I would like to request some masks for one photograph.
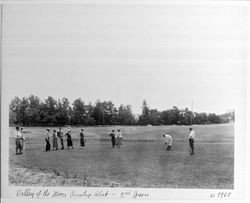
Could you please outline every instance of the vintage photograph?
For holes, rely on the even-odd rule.
[[[211,189],[235,189],[235,122],[237,118],[237,109],[241,103],[245,83],[246,65],[246,10],[241,6],[209,6],[126,4],[84,4],[80,5],[48,4],[8,4],[2,6],[2,65],[4,96],[8,102],[9,124],[8,145],[8,186],[22,186],[134,188]]]

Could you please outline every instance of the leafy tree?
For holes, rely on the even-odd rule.
[[[144,125],[150,124],[149,117],[150,113],[150,109],[146,101],[147,100],[143,100],[142,109],[142,113],[139,117],[139,124]]]
[[[170,124],[181,124],[181,120],[180,111],[178,108],[179,107],[174,106],[172,107],[174,108],[170,109],[169,114],[169,120]]]
[[[94,107],[91,103],[91,101],[89,104],[85,106],[86,113],[87,117],[86,119],[87,125],[94,125],[96,124],[95,120],[93,116],[94,112]]]
[[[151,109],[149,112],[149,123],[152,125],[160,125],[161,123],[160,116],[160,112],[156,109]]]
[[[208,116],[208,122],[212,124],[212,123],[215,124],[220,123],[220,119],[219,116],[213,113],[209,113]]]
[[[101,104],[100,100],[97,100],[95,104],[93,112],[93,116],[95,120],[97,125],[104,125],[104,111],[102,106],[102,102]]]
[[[132,112],[132,108],[131,105],[120,105],[120,107],[118,109],[118,114],[117,118],[118,124],[123,125],[133,125],[135,124],[135,120],[134,116]]]
[[[53,125],[57,123],[56,117],[57,109],[57,103],[55,99],[53,97],[49,96],[45,101],[44,103],[41,103],[41,111],[40,115],[41,123],[44,125]]]
[[[222,123],[226,123],[233,122],[235,121],[235,112],[233,111],[228,111],[227,113],[219,115],[220,119],[221,124]]]
[[[40,100],[37,96],[31,95],[28,98],[28,103],[29,103],[27,108],[26,108],[25,112],[27,119],[28,124],[34,126],[38,125],[40,121],[40,105],[41,101]]]
[[[169,114],[170,116],[169,112],[170,114],[170,110],[164,110],[166,111],[162,111],[160,114],[160,118],[161,124],[168,125],[170,125],[170,121]]]
[[[21,108],[21,99],[18,97],[16,97],[12,99],[10,104],[9,106],[10,112],[9,110],[10,116],[9,115],[10,123],[14,124],[18,124],[21,123],[20,106]]]
[[[120,105],[118,109],[115,106],[112,101],[103,101],[97,100],[94,106],[90,102],[87,106],[81,98],[77,99],[73,102],[72,106],[67,98],[62,98],[57,101],[52,97],[50,96],[42,102],[37,96],[31,95],[28,97],[22,97],[24,98],[14,97],[11,101],[9,107],[9,120],[10,124],[21,125],[30,125],[34,126],[43,125],[67,125],[65,124],[74,125],[133,125],[137,124],[142,125],[146,125],[150,124],[155,125],[171,125],[175,124],[190,125],[192,117],[192,124],[201,124],[224,123],[232,122],[235,118],[235,111],[229,111],[225,114],[217,115],[213,113],[203,113],[191,112],[188,108],[180,109],[176,106],[174,106],[170,109],[165,110],[160,112],[156,109],[150,109],[145,99],[142,105],[142,114],[137,116],[132,113],[132,107],[129,105]]]
[[[70,119],[69,114],[69,100],[66,98],[61,99],[63,100],[58,100],[57,105],[55,119],[56,117],[56,121],[58,125],[62,126],[66,124],[69,124]]]
[[[15,125],[13,124],[17,125],[19,123],[17,119],[17,113],[13,111],[10,109],[9,110],[9,124],[11,125]]]
[[[179,115],[180,124],[185,125],[191,125],[192,123],[191,124],[191,119],[193,119],[193,114],[188,108],[184,108],[186,109],[180,110],[180,117]]]
[[[107,101],[109,102],[103,102],[104,114],[104,118],[106,126],[107,125],[111,125],[115,123],[115,119],[116,115],[114,104],[113,105],[112,101]]]
[[[72,118],[73,125],[87,125],[87,116],[86,112],[85,105],[81,98],[79,98],[74,101],[72,105],[73,105]]]
[[[25,126],[27,123],[28,125],[28,118],[26,114],[29,106],[29,102],[27,98],[25,97],[23,97],[21,101],[20,106],[19,112],[18,114],[22,125]]]
[[[208,122],[208,118],[207,113],[194,113],[195,117],[194,115],[193,123],[196,124],[207,124]]]

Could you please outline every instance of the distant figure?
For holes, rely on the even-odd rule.
[[[84,133],[84,129],[81,129],[80,134],[80,148],[85,147],[85,140]]]
[[[67,147],[69,150],[69,147],[72,147],[73,150],[73,144],[71,136],[71,130],[67,130],[69,131],[64,135],[67,137]]]
[[[21,128],[21,133],[22,135],[21,142],[23,152],[25,149],[25,138],[24,133],[25,133],[27,132],[23,130],[25,129]]]
[[[58,142],[56,130],[53,130],[53,136],[52,134],[53,140],[53,150],[58,150]]]
[[[64,148],[63,134],[61,127],[59,127],[59,129],[57,133],[57,137],[60,139],[61,145],[61,150],[65,149]]]
[[[121,148],[120,147],[122,144],[122,135],[120,130],[119,128],[117,134],[116,132],[115,140],[115,144],[117,148]]]
[[[109,135],[111,138],[112,148],[116,147],[115,146],[115,135],[116,137],[114,130],[112,130],[112,131]]]
[[[193,129],[191,128],[189,128],[190,132],[189,137],[189,143],[191,151],[190,149],[190,155],[194,155],[194,145],[195,133]]]
[[[46,147],[45,151],[50,151],[50,138],[49,137],[50,133],[50,129],[47,128],[46,138],[45,136]]]
[[[19,131],[19,127],[16,127],[16,132],[15,136],[16,140],[16,154],[19,155],[17,154],[22,154],[22,152],[23,154],[22,149],[23,151],[21,142],[22,138],[22,134],[20,130]]]
[[[171,150],[172,144],[172,136],[168,135],[169,134],[164,134],[163,137],[165,137],[165,145],[167,145],[167,150]]]

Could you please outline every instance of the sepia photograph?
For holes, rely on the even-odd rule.
[[[5,4],[1,4],[2,58],[2,96],[5,102],[2,106],[8,114],[4,118],[7,131],[1,135],[7,150],[6,156],[8,187],[118,188],[163,189],[212,189],[230,191],[236,189],[235,180],[237,162],[236,151],[244,141],[246,135],[238,132],[237,123],[240,119],[245,98],[246,70],[247,13],[245,6],[197,5],[121,4]]]

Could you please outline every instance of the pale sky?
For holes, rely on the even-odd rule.
[[[140,113],[143,99],[146,99],[150,107],[160,110],[168,109],[175,105],[180,108],[191,107],[192,99],[194,103],[194,111],[223,113],[238,106],[244,92],[246,69],[246,12],[242,6],[196,6],[106,5],[6,5],[3,12],[3,87],[9,100],[15,96],[28,96],[33,93],[43,99],[50,95],[56,98],[68,97],[71,102],[75,99],[80,97],[85,101],[94,103],[97,99],[113,101],[116,106],[123,104],[131,104],[134,113]]]

